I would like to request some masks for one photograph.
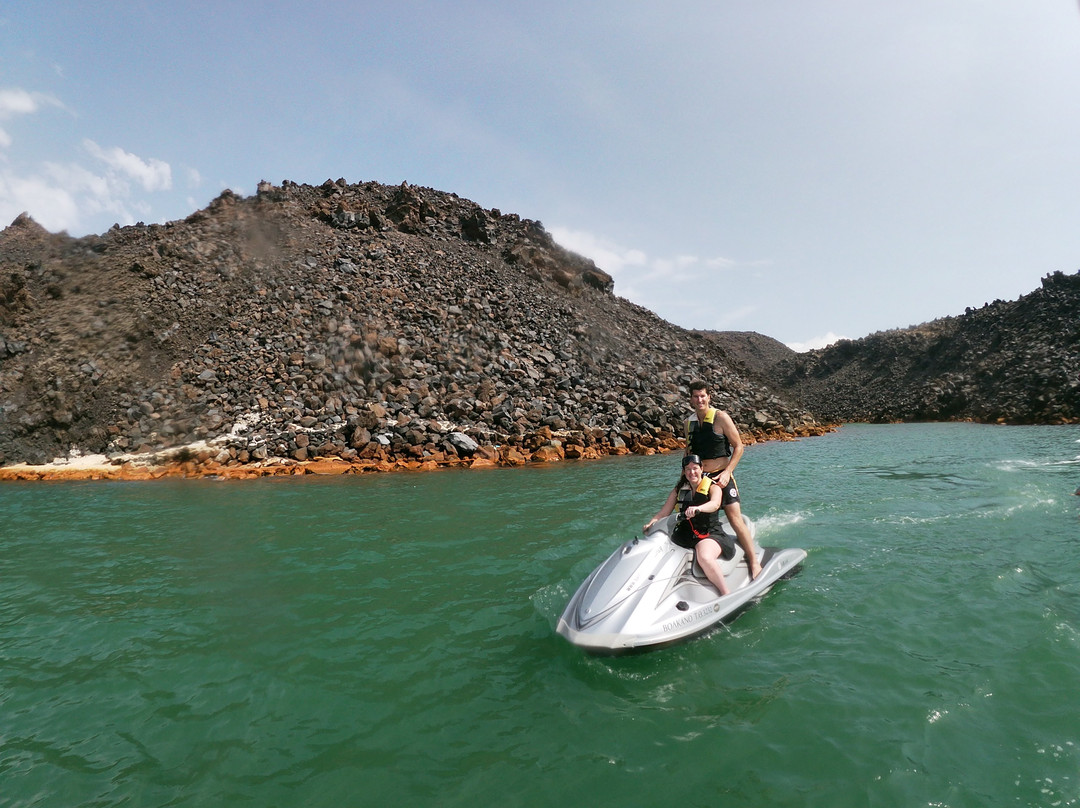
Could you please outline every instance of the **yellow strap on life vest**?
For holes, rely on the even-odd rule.
[[[710,407],[707,411],[703,424],[707,424],[712,425],[714,422],[716,413],[718,412],[717,408]],[[696,414],[687,419],[686,424],[686,432],[685,437],[689,440],[690,432],[690,424],[697,418]]]

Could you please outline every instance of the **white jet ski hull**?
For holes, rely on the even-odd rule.
[[[673,515],[661,521],[644,537],[636,538],[619,547],[587,577],[570,600],[558,622],[557,632],[575,645],[594,653],[615,654],[658,647],[686,640],[734,618],[780,580],[793,574],[806,557],[806,551],[794,548],[761,548],[755,540],[756,551],[763,568],[759,576],[751,582],[743,551],[736,543],[735,557],[721,562],[730,594],[722,597],[694,562],[694,552],[674,544],[669,538],[677,517]],[[735,534],[724,519],[721,527],[731,540]],[[746,520],[753,536],[754,525]]]

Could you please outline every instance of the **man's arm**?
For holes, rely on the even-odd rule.
[[[719,479],[723,485],[727,485],[744,451],[744,445],[738,430],[730,416],[724,411],[717,411],[713,425],[714,431],[722,433],[727,439],[732,449],[732,453],[724,470],[719,476],[723,478],[724,473],[728,475],[727,480]]]

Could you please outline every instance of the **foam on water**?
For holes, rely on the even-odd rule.
[[[784,512],[766,514],[753,520],[756,528],[756,534],[759,541],[764,537],[781,532],[806,520],[812,515],[808,512]]]

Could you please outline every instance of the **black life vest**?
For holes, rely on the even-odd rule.
[[[677,500],[680,516],[672,535],[672,540],[681,547],[693,548],[698,540],[711,537],[712,533],[716,532],[719,525],[719,512],[699,513],[692,518],[685,518],[685,510],[691,506],[699,506],[708,502],[713,481],[708,477],[703,477],[696,489],[691,489],[688,484],[684,484],[677,493]]]
[[[718,410],[714,408],[709,408],[705,416],[704,422],[699,422],[696,413],[687,420],[686,427],[686,438],[690,453],[695,454],[705,460],[732,456],[732,448],[726,436],[722,433],[716,433],[714,429],[714,421]]]

